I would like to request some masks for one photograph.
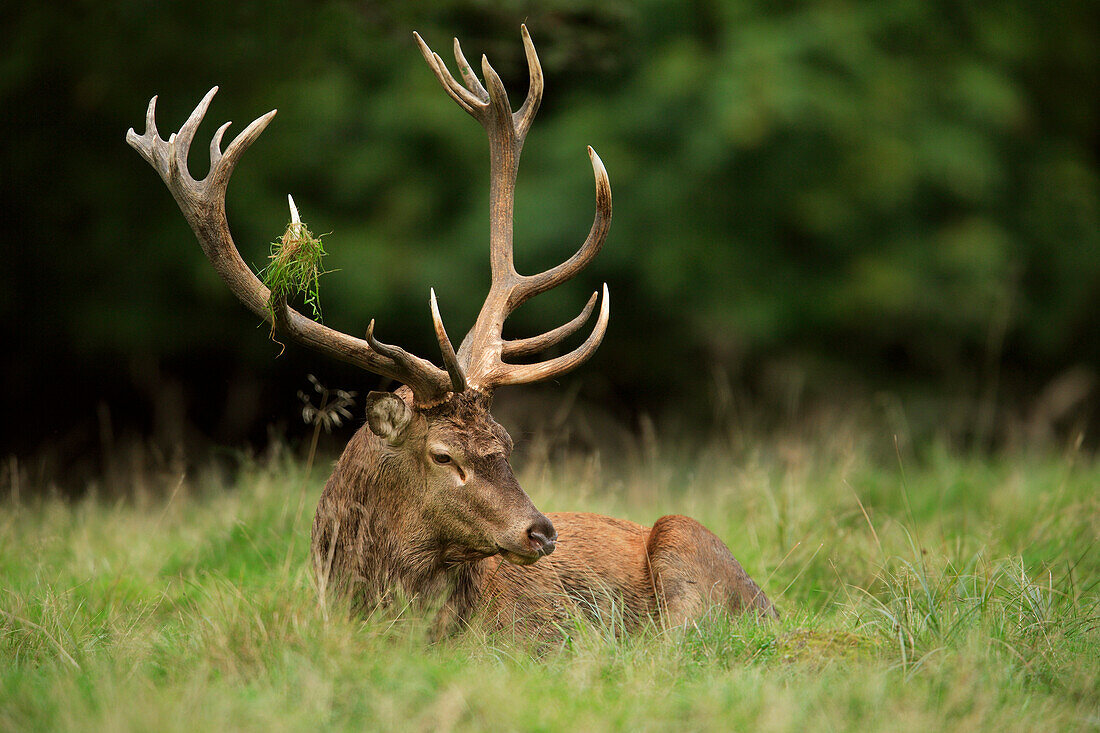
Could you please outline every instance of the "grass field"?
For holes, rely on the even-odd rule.
[[[713,616],[686,630],[619,638],[612,627],[576,625],[561,648],[541,650],[475,630],[435,645],[427,641],[425,615],[406,609],[358,620],[319,606],[307,565],[309,522],[328,468],[306,473],[303,462],[284,454],[243,464],[232,482],[196,475],[167,480],[164,493],[99,492],[79,501],[6,499],[0,508],[0,728],[7,730],[309,730],[322,729],[505,730],[713,729],[718,730],[1096,730],[1100,724],[1100,462],[1076,450],[995,458],[961,457],[941,448],[893,453],[891,438],[838,431],[810,440],[714,443],[685,460],[682,451],[655,447],[615,461],[588,456],[561,461],[518,456],[519,478],[541,510],[595,510],[649,523],[666,512],[695,515],[721,536],[781,609],[782,620],[770,625]]]

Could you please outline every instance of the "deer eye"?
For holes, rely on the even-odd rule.
[[[431,456],[433,461],[437,464],[441,465],[445,465],[450,464],[452,460],[451,456],[446,453],[439,452],[437,453],[432,453]]]

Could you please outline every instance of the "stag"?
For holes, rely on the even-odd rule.
[[[513,264],[513,202],[520,150],[543,97],[543,71],[526,27],[520,27],[531,79],[526,100],[514,113],[501,79],[482,55],[483,85],[454,40],[454,54],[464,85],[454,78],[441,58],[413,33],[426,62],[451,98],[486,128],[490,152],[490,289],[475,322],[455,351],[442,321],[434,289],[428,301],[444,367],[377,340],[372,320],[362,340],[309,319],[289,306],[283,294],[270,292],[243,261],[231,236],[225,212],[225,191],[236,164],[275,116],[275,109],[254,121],[222,151],[221,141],[229,122],[217,130],[210,145],[210,171],[201,182],[191,178],[186,163],[190,145],[218,87],[208,92],[178,132],[163,141],[155,124],[155,95],[149,104],[144,135],[129,129],[126,140],[159,172],[218,274],[243,304],[288,339],[401,384],[395,392],[371,392],[366,399],[366,421],[349,442],[322,493],[312,527],[312,562],[320,585],[362,609],[373,608],[399,594],[442,605],[436,618],[440,633],[459,627],[480,611],[499,624],[517,624],[541,634],[576,612],[605,618],[617,608],[628,628],[653,620],[663,625],[684,624],[713,606],[774,617],[773,606],[720,540],[694,519],[666,515],[649,527],[597,514],[539,512],[518,483],[508,462],[513,440],[491,415],[492,394],[498,387],[539,381],[562,375],[591,358],[606,332],[609,316],[608,286],[593,294],[577,318],[538,336],[512,340],[501,336],[505,319],[522,304],[576,276],[601,251],[611,220],[611,192],[607,172],[593,148],[587,149],[595,177],[596,216],[585,242],[567,261],[536,275],[520,275]],[[595,326],[584,342],[564,355],[533,363],[515,362],[558,345],[589,321],[597,301],[601,304]]]

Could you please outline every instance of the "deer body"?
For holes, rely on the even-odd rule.
[[[715,607],[736,615],[751,610],[766,618],[777,614],[764,593],[748,576],[723,542],[696,520],[678,514],[661,517],[650,527],[603,515],[582,513],[549,513],[558,535],[555,553],[528,567],[515,566],[493,558],[483,561],[482,609],[498,628],[516,623],[532,634],[544,634],[577,617],[621,625],[629,631],[651,620],[663,628],[684,625]]]
[[[155,169],[170,190],[215,270],[240,301],[286,338],[404,385],[395,393],[371,392],[367,399],[367,423],[353,437],[324,489],[312,528],[313,565],[323,592],[352,597],[354,607],[369,609],[399,593],[426,601],[444,600],[438,621],[443,631],[481,611],[497,622],[544,633],[576,611],[604,619],[617,608],[627,628],[653,617],[665,624],[682,624],[713,606],[774,616],[772,606],[719,539],[691,518],[665,516],[649,527],[594,514],[540,514],[519,485],[508,462],[513,441],[490,414],[492,392],[501,386],[546,380],[572,370],[593,355],[607,330],[610,297],[605,283],[573,321],[534,337],[511,340],[502,337],[504,320],[523,303],[577,275],[602,249],[611,220],[611,191],[606,169],[591,147],[587,148],[596,183],[596,213],[586,241],[568,260],[539,274],[523,275],[515,269],[512,249],[514,188],[521,148],[542,99],[544,75],[526,27],[521,31],[531,76],[527,99],[514,113],[500,78],[483,55],[483,85],[455,42],[454,52],[463,83],[454,79],[442,59],[414,34],[425,60],[447,93],[486,129],[490,150],[490,290],[478,316],[456,353],[444,326],[433,290],[428,302],[444,368],[376,339],[372,320],[363,339],[344,334],[305,317],[288,305],[286,292],[270,292],[240,257],[225,217],[225,195],[234,167],[275,116],[274,110],[252,122],[222,151],[221,141],[228,123],[217,130],[210,147],[210,171],[200,182],[186,168],[189,149],[217,88],[210,90],[177,133],[162,140],[156,128],[154,96],[150,102],[143,135],[129,129],[126,139]],[[598,299],[601,305],[595,326],[585,342],[571,351],[535,364],[515,361],[558,345],[588,322]],[[291,198],[291,227],[301,223]]]
[[[651,527],[601,515],[584,513],[538,514],[509,471],[497,477],[490,515],[499,512],[501,484],[512,487],[513,514],[539,528],[551,524],[555,539],[540,545],[522,525],[508,540],[508,528],[477,520],[464,527],[454,517],[468,517],[478,510],[477,465],[492,466],[493,457],[506,458],[512,441],[488,414],[488,399],[468,395],[435,410],[456,423],[441,430],[414,413],[403,435],[386,431],[389,426],[372,414],[347,446],[322,494],[312,529],[312,553],[315,573],[323,590],[351,599],[354,610],[366,610],[388,603],[395,593],[430,603],[444,601],[437,622],[438,633],[453,631],[480,614],[496,627],[516,627],[534,635],[550,635],[576,615],[618,623],[629,630],[651,619],[664,627],[681,625],[717,606],[735,614],[750,609],[774,618],[774,608],[720,540],[694,519],[676,515],[659,518]],[[394,398],[386,397],[367,408],[401,409]],[[443,466],[428,464],[441,449],[451,457]],[[433,485],[432,470],[441,469],[442,485]],[[449,494],[451,500],[440,508],[439,494]],[[481,535],[471,536],[468,526],[480,527]]]

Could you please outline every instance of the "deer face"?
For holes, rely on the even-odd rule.
[[[420,477],[409,489],[418,493],[416,500],[431,527],[445,547],[448,561],[465,561],[498,554],[514,564],[530,564],[555,550],[556,532],[550,520],[538,511],[516,480],[508,460],[513,445],[509,434],[489,415],[490,397],[471,391],[455,396],[437,407],[422,409],[413,407],[395,393],[371,392],[367,399],[367,418],[372,432],[383,440],[412,476]]]

